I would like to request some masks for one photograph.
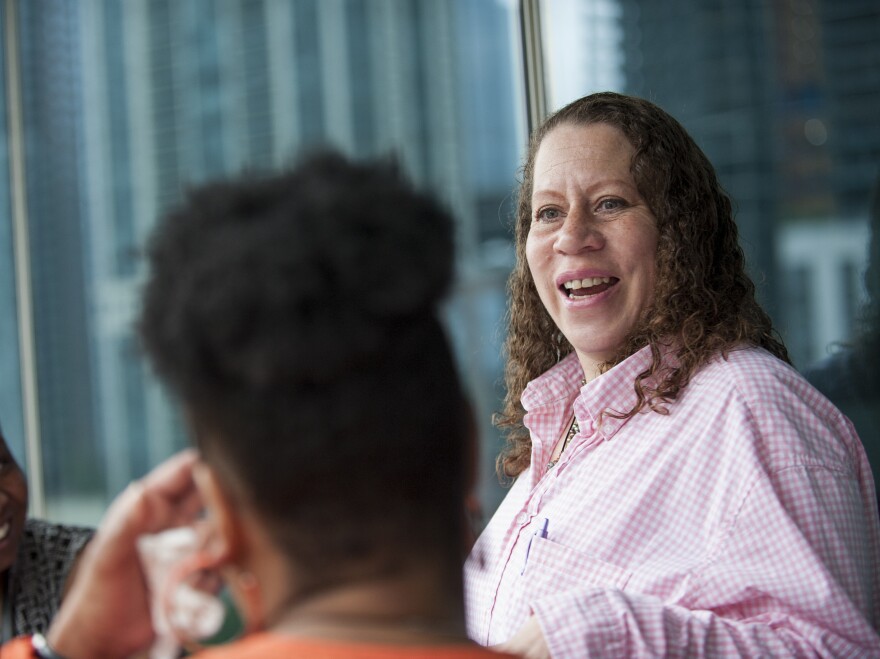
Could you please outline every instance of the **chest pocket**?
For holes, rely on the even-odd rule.
[[[527,564],[522,576],[524,589],[531,598],[579,587],[584,588],[597,587],[624,590],[633,573],[626,569],[564,546],[544,538],[535,537],[530,548]]]

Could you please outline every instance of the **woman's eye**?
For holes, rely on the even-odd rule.
[[[614,210],[621,208],[624,204],[623,200],[615,198],[611,198],[607,199],[603,199],[599,204],[599,210],[609,211]]]
[[[552,221],[560,217],[560,213],[557,209],[553,208],[545,208],[538,211],[535,216],[538,221]]]

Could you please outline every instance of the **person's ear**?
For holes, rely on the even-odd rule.
[[[215,469],[204,462],[200,462],[194,468],[193,475],[195,483],[205,505],[206,517],[202,522],[206,530],[205,550],[217,559],[219,564],[233,562],[240,558],[245,540],[241,514],[233,496]]]

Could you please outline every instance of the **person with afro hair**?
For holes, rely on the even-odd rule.
[[[81,572],[46,638],[20,639],[3,657],[56,656],[78,659],[125,657],[149,647],[155,633],[148,614],[150,601],[163,593],[150,590],[135,550],[139,536],[190,523],[204,507],[203,544],[191,565],[220,573],[239,609],[246,635],[230,644],[202,651],[199,657],[402,657],[475,659],[496,654],[469,641],[465,633],[461,570],[466,550],[465,500],[473,471],[473,424],[438,310],[453,277],[453,222],[431,196],[418,192],[389,164],[356,164],[331,153],[306,158],[289,173],[205,184],[157,225],[149,250],[151,270],[144,292],[139,332],[157,373],[179,400],[196,448],[175,457],[129,488],[114,502],[82,561]]]

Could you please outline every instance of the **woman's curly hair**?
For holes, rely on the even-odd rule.
[[[638,402],[626,413],[605,412],[627,419],[646,407],[663,414],[700,367],[716,354],[725,355],[739,344],[757,345],[788,362],[788,353],[773,329],[771,320],[755,300],[755,286],[745,272],[745,258],[739,243],[730,200],[718,182],[713,166],[681,125],[661,108],[643,99],[607,92],[582,97],[554,113],[532,134],[521,176],[515,220],[516,264],[508,282],[509,300],[509,331],[505,346],[507,357],[505,380],[507,392],[502,412],[495,416],[496,425],[506,433],[507,443],[498,460],[499,473],[510,478],[520,474],[530,464],[531,438],[523,424],[524,410],[519,399],[527,384],[574,350],[543,307],[527,264],[525,248],[531,224],[531,201],[535,159],[543,139],[558,125],[608,124],[621,130],[635,149],[630,169],[637,187],[656,218],[659,234],[656,259],[657,275],[654,301],[625,339],[616,355],[601,366],[602,373],[645,346],[651,346],[652,365],[633,382]],[[671,348],[677,358],[677,366],[663,365],[661,349]]]

